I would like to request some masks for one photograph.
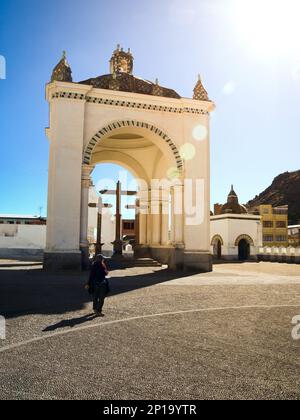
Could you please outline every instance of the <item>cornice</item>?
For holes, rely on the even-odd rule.
[[[153,111],[177,114],[190,114],[207,116],[214,110],[215,106],[213,102],[199,101],[184,98],[179,99],[156,97],[150,97],[147,95],[127,93],[128,92],[118,92],[93,88],[90,86],[78,84],[61,82],[55,82],[47,85],[47,100],[50,101],[57,99],[80,100],[92,105],[98,105],[111,106],[125,108],[139,109],[145,111]]]

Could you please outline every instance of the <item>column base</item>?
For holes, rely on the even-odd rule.
[[[58,271],[71,270],[81,271],[82,267],[82,252],[78,251],[70,252],[62,252],[64,251],[56,252],[51,252],[45,251],[44,256],[44,270],[47,271],[54,271],[54,272]]]
[[[212,272],[213,270],[212,259],[212,255],[209,253],[205,253],[197,251],[184,251],[183,256],[183,267],[184,271],[190,271],[203,273]]]
[[[90,255],[90,249],[89,244],[85,245],[81,245],[80,250],[81,248],[81,254],[82,258],[81,263],[81,267],[83,271],[86,271],[90,269],[90,263],[89,259]]]
[[[186,251],[183,246],[180,245],[172,247],[166,247],[144,246],[138,245],[140,246],[135,247],[135,258],[152,258],[156,260],[162,264],[168,265],[170,270],[181,271],[187,271],[204,273],[208,272],[212,272],[213,268],[212,261],[212,255],[209,253],[205,253],[197,251]]]
[[[134,248],[134,258],[138,259],[141,258],[150,258],[151,256],[150,249],[148,245],[135,245]]]
[[[158,246],[152,245],[149,250],[151,258],[152,258],[157,261],[164,265],[168,265],[169,269],[174,270],[182,270],[183,266],[183,249],[175,248],[177,247],[167,246]]]

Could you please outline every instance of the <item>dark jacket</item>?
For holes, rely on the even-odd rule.
[[[95,287],[95,286],[99,286],[103,284],[107,275],[107,272],[101,262],[96,261],[92,266],[89,279],[89,285]]]

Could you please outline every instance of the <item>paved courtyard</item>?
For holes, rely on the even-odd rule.
[[[54,275],[43,273],[39,263],[0,261],[0,314],[6,317],[7,338],[0,341],[0,399],[232,399],[300,399],[300,342],[292,339],[292,318],[300,313],[300,266],[265,263],[226,264],[216,265],[213,273],[197,275],[181,276],[164,269],[142,268],[111,272],[111,294],[105,303],[105,318],[99,319],[93,318],[89,297],[83,288],[86,278],[85,274]]]

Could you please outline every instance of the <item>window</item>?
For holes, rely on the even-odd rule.
[[[287,240],[286,236],[282,235],[278,235],[280,236],[276,236],[276,242],[286,242]]]
[[[274,209],[274,214],[277,215],[286,215],[288,214],[288,210],[286,209]]]
[[[274,239],[273,235],[264,235],[263,240],[265,242],[273,242],[274,240]]]
[[[286,228],[287,226],[286,222],[284,221],[277,221],[276,223],[276,227],[279,228]]]
[[[263,223],[263,227],[266,228],[273,228],[273,222],[271,221],[264,221]]]

